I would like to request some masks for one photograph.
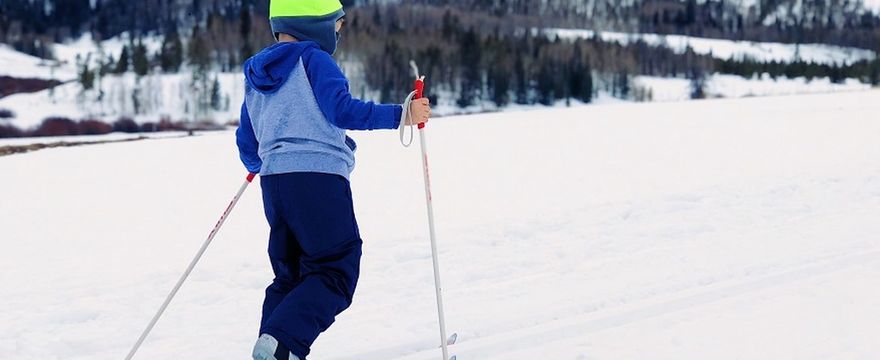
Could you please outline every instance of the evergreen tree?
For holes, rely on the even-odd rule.
[[[477,35],[472,28],[464,33],[460,41],[461,52],[460,59],[460,68],[463,70],[460,78],[460,91],[457,103],[460,107],[467,107],[474,104],[481,97],[482,81],[480,69],[481,53],[481,46]]]
[[[129,51],[128,46],[123,46],[121,53],[115,67],[114,73],[121,74],[127,72],[129,68]]]
[[[570,96],[584,103],[589,103],[592,101],[593,89],[593,82],[591,70],[588,66],[580,62],[576,62],[572,65],[568,80],[568,87]]]
[[[547,106],[553,105],[556,97],[555,90],[554,71],[554,67],[549,61],[543,61],[540,66],[537,79],[537,88],[538,102]]]
[[[617,96],[622,99],[628,99],[630,95],[631,87],[631,79],[629,74],[625,71],[620,71],[615,77],[615,84],[614,91]]]
[[[508,104],[510,100],[509,98],[510,84],[510,76],[509,72],[502,68],[498,67],[491,67],[489,70],[488,80],[489,78],[489,88],[491,95],[491,99],[498,107],[502,107]]]
[[[147,55],[147,50],[145,45],[143,45],[142,41],[138,39],[138,43],[133,47],[133,51],[131,61],[133,70],[138,76],[142,76],[146,75],[149,71],[149,61]]]
[[[211,63],[210,52],[205,36],[198,26],[193,29],[193,32],[187,48],[187,55],[189,63],[193,66],[202,70],[207,70]]]
[[[254,49],[250,42],[251,22],[251,13],[249,5],[244,5],[241,10],[240,17],[240,27],[239,29],[243,44],[241,45],[240,56],[241,62],[250,57],[254,54]]]
[[[515,60],[514,69],[514,73],[516,81],[516,104],[529,104],[530,100],[528,95],[530,86],[529,85],[529,78],[523,61],[521,56],[517,56]]]
[[[91,70],[87,61],[82,64],[79,73],[79,80],[81,84],[84,91],[92,89],[94,87],[95,75],[95,71]]]
[[[183,46],[179,34],[176,30],[173,30],[165,36],[160,52],[159,63],[163,71],[167,73],[174,73],[178,72],[183,62]]]
[[[210,101],[210,105],[213,110],[217,111],[221,111],[223,107],[222,97],[220,91],[220,84],[217,76],[215,75],[211,89]]]
[[[690,83],[690,99],[704,99],[706,96],[705,90],[706,84],[706,78],[704,73],[697,71],[691,76]]]
[[[880,57],[871,62],[870,67],[869,76],[869,80],[872,85],[876,86],[880,85]]]

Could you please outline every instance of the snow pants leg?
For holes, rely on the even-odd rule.
[[[336,316],[350,305],[358,278],[362,244],[354,215],[349,180],[337,175],[314,173],[291,173],[260,177],[265,213],[271,228],[268,253],[275,277],[266,290],[260,332],[272,335],[299,357],[305,359],[314,340],[334,322]]]

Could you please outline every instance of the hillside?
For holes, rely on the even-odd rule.
[[[748,1],[648,0],[532,1],[417,0],[411,1],[345,1],[347,17],[336,59],[351,81],[351,90],[355,97],[387,103],[399,103],[411,89],[410,60],[415,60],[429,80],[428,94],[440,115],[446,115],[613,102],[641,102],[861,90],[880,85],[880,16],[856,0],[803,1],[799,0]],[[242,96],[241,64],[251,55],[274,42],[266,23],[267,2],[246,0],[139,0],[8,0],[0,4],[0,137],[55,136],[220,127],[238,121]]]
[[[672,103],[614,104],[432,119],[427,131],[449,328],[462,335],[453,351],[462,359],[721,359],[762,358],[833,359],[876,358],[880,353],[873,334],[880,332],[880,295],[875,285],[880,272],[880,169],[879,124],[880,91]],[[231,131],[190,137],[46,150],[0,158],[0,188],[7,190],[0,206],[0,309],[0,340],[0,354],[22,360],[120,359],[127,352],[244,177]],[[436,359],[436,322],[429,248],[424,213],[418,150],[401,148],[393,132],[356,133],[359,165],[352,178],[356,210],[365,244],[361,280],[353,305],[316,344],[311,359],[357,360]],[[262,292],[271,275],[265,253],[267,230],[261,207],[258,182],[246,194],[194,273],[142,349],[139,359],[246,359],[255,338]]]

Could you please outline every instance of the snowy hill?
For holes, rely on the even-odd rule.
[[[181,122],[208,116],[220,124],[238,119],[243,94],[242,75],[237,71],[209,73],[209,85],[216,77],[219,102],[218,108],[207,114],[194,114],[197,103],[195,85],[191,72],[185,71],[173,74],[152,73],[138,78],[132,73],[106,75],[95,80],[95,89],[83,93],[81,84],[75,80],[78,60],[96,62],[99,56],[118,56],[124,44],[129,43],[128,34],[96,44],[88,35],[70,43],[54,45],[60,63],[53,69],[49,62],[17,52],[0,44],[0,64],[9,64],[0,68],[0,75],[24,78],[58,79],[69,82],[55,88],[32,93],[15,94],[0,99],[0,109],[9,110],[17,116],[7,122],[21,129],[34,129],[45,119],[54,116],[76,119],[100,119],[110,123],[121,117],[131,117],[140,123],[156,122],[163,118]],[[723,59],[731,58],[789,62],[802,60],[825,64],[848,64],[862,60],[873,60],[877,55],[871,50],[816,44],[800,45],[722,40],[673,35],[641,34],[564,29],[543,29],[540,33],[569,40],[597,37],[606,42],[615,42],[625,45],[642,40],[652,47],[663,46],[683,54],[690,47],[695,53]],[[833,84],[827,77],[814,80],[781,78],[772,80],[765,78],[746,79],[734,76],[716,74],[707,78],[709,97],[759,96],[859,90],[868,89],[870,85],[851,79],[842,84]],[[632,84],[651,92],[653,100],[685,100],[691,96],[690,81],[684,79],[637,76]],[[487,101],[470,109],[461,109],[455,104],[460,95],[452,91],[431,89],[440,95],[438,113],[449,114],[471,111],[499,110]],[[343,65],[353,77],[353,88],[359,94],[371,93],[375,97],[379,92],[368,88],[363,78],[363,64],[350,60]],[[162,43],[157,37],[147,37],[142,40],[150,52],[155,52]],[[610,97],[605,90],[598,90],[600,99]]]
[[[880,152],[879,91],[673,103],[619,104],[434,119],[428,130],[448,326],[463,337],[452,349],[462,359],[847,359],[880,357],[875,334],[880,333],[880,294],[875,286],[880,273]],[[0,354],[13,359],[122,359],[243,179],[231,131],[200,136],[47,150],[0,158],[1,188],[0,220]],[[418,150],[400,148],[395,132],[356,133],[359,166],[352,178],[356,210],[365,244],[361,280],[353,305],[314,346],[312,360],[438,359],[430,254],[425,222],[417,216],[424,212]],[[265,253],[267,233],[258,185],[254,183],[143,348],[137,359],[245,359],[255,338],[263,289],[271,275]]]
[[[641,41],[652,47],[664,46],[672,49],[675,53],[684,54],[689,48],[695,53],[701,55],[708,55],[720,59],[734,59],[739,60],[748,59],[761,62],[789,62],[800,61],[831,65],[836,64],[849,64],[863,60],[872,60],[876,58],[875,52],[870,50],[821,44],[788,44],[768,42],[741,41],[704,38],[680,35],[647,34],[614,32],[598,32],[590,30],[550,28],[552,29],[533,30],[553,38],[557,36],[563,39],[587,39],[596,37],[606,42],[614,42],[624,45],[631,44]]]

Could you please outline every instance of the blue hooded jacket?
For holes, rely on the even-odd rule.
[[[236,136],[241,160],[249,172],[267,175],[295,172],[312,172],[336,174],[348,178],[354,167],[354,153],[356,145],[352,139],[346,136],[345,130],[394,129],[398,127],[402,110],[401,105],[387,105],[361,101],[352,97],[347,80],[331,56],[312,41],[278,43],[266,48],[246,61],[244,65],[245,79],[245,100],[242,106],[240,123]]]

